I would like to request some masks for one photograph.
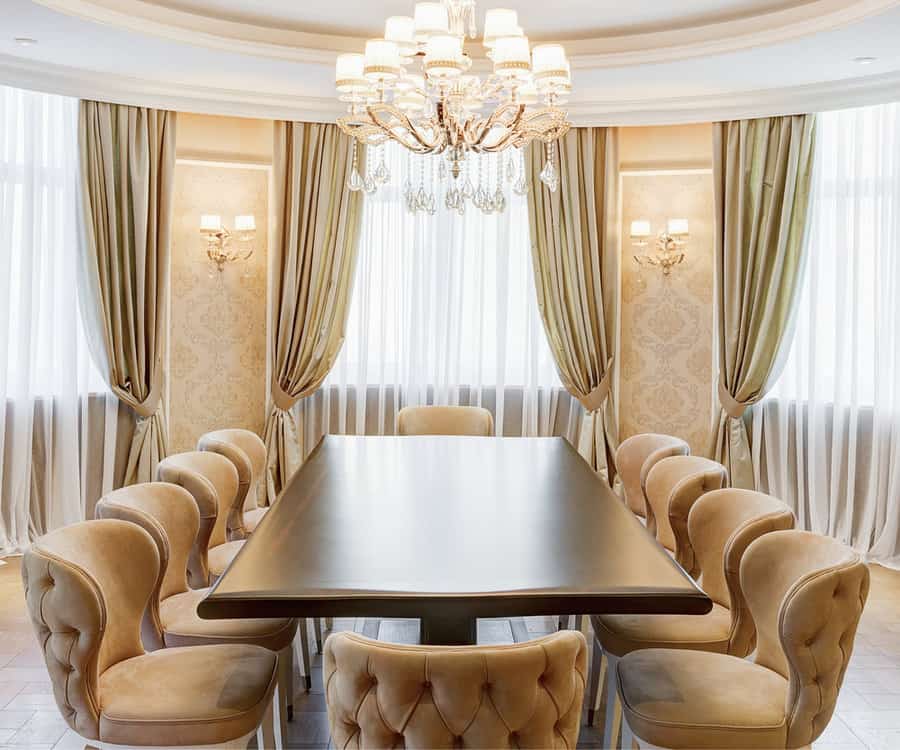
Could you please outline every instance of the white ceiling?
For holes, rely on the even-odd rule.
[[[534,39],[566,39],[574,60],[576,92],[571,103],[572,119],[579,124],[684,122],[834,108],[900,98],[900,0],[681,0],[677,3],[658,0],[503,0],[503,4],[518,9],[527,33]],[[412,11],[412,0],[29,0],[1,0],[4,18],[0,32],[0,82],[79,96],[205,112],[269,117],[328,120],[341,112],[333,94],[333,61],[338,51],[361,48],[361,39],[376,32],[384,16]],[[21,47],[12,40],[17,36],[35,37],[37,45]],[[865,55],[878,59],[865,67],[852,60]]]

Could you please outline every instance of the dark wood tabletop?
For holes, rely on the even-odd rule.
[[[476,618],[571,613],[657,613],[702,614],[710,610],[711,602],[563,438],[391,437],[326,436],[318,445],[198,609],[203,618],[294,616],[420,617],[424,642],[473,642]]]

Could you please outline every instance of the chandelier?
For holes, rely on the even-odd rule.
[[[453,178],[455,186],[448,188],[447,208],[459,208],[458,203],[475,194],[466,180],[468,156],[483,157],[518,148],[519,156],[508,159],[509,170],[521,163],[521,175],[515,184],[522,190],[525,168],[521,148],[536,139],[545,145],[545,163],[539,178],[553,192],[560,184],[551,144],[571,129],[565,111],[561,109],[571,91],[571,68],[564,49],[560,44],[541,44],[531,48],[513,9],[488,9],[482,42],[492,70],[481,76],[472,72],[473,60],[464,49],[465,39],[477,37],[475,0],[447,0],[415,3],[414,15],[388,17],[383,38],[367,40],[364,54],[341,54],[336,63],[336,86],[340,99],[348,104],[348,114],[338,119],[339,128],[353,139],[353,165],[347,188],[371,192],[390,178],[382,153],[372,175],[360,176],[356,144],[379,147],[392,140],[416,155],[442,155],[439,172]],[[493,201],[494,210],[502,210],[502,201]]]

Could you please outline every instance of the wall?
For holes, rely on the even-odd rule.
[[[689,442],[694,453],[706,453],[713,397],[712,313],[713,291],[713,203],[711,169],[711,125],[620,129],[622,286],[620,377],[620,435],[622,439],[645,431],[678,435]],[[654,233],[665,225],[667,218],[688,218],[691,231],[686,260],[667,277],[655,268],[644,269],[632,260],[633,251],[628,234],[633,219],[650,220]]]
[[[272,153],[272,121],[179,114],[173,227],[169,357],[169,384],[170,447],[173,453],[193,449],[200,435],[209,430],[226,427],[244,427],[262,434],[266,392],[266,311],[270,168]],[[256,217],[257,231],[254,255],[247,261],[230,264],[220,273],[208,259],[198,231],[200,214],[218,214],[229,227],[237,214],[252,214]]]

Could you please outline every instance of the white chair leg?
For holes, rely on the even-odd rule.
[[[607,652],[606,657],[607,666],[606,671],[606,684],[607,695],[605,716],[604,739],[603,747],[609,750],[615,750],[619,747],[620,731],[622,715],[618,698],[616,669],[619,658]]]
[[[257,740],[258,750],[282,750],[283,744],[280,720],[280,706],[282,699],[280,695],[278,686],[276,686],[275,691],[260,725],[257,730]]]
[[[575,630],[584,633],[585,623],[585,615],[575,615]]]
[[[322,633],[322,623],[321,618],[313,618],[315,638],[316,642],[316,652],[320,654],[322,653],[322,646],[323,642]]]
[[[324,618],[325,622],[325,630],[329,632],[333,630],[334,626],[334,619],[335,618],[331,617]]]
[[[298,638],[295,638],[294,644],[297,654],[297,660],[305,679],[305,686],[308,693],[311,689],[311,673],[312,661],[310,649],[308,629],[308,620],[304,618],[300,618],[298,625]]]
[[[588,698],[587,725],[593,726],[600,696],[600,687],[605,681],[606,660],[599,640],[595,636],[592,646],[592,656],[591,667],[589,675]]]
[[[621,723],[621,746],[623,750],[631,750],[637,744],[637,740],[626,719],[624,712],[622,712]]]
[[[278,682],[280,702],[279,706],[282,734],[286,734],[286,722],[293,719],[293,692],[294,670],[294,656],[292,647],[288,646],[278,653],[278,665],[279,671]]]

